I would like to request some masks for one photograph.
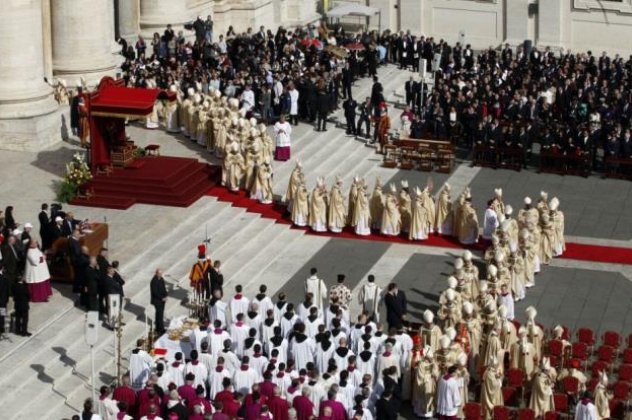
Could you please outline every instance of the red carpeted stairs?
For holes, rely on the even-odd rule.
[[[190,158],[158,156],[138,158],[130,168],[116,168],[108,175],[101,174],[94,177],[85,187],[92,189],[94,194],[89,198],[76,198],[69,204],[85,206],[119,209],[126,209],[136,203],[140,203],[172,206],[187,207],[204,195],[215,183],[217,176],[217,168]]]
[[[325,232],[317,233],[306,227],[301,228],[292,225],[292,229],[302,230],[311,235],[358,240],[369,240],[421,246],[431,246],[444,248],[461,249],[467,248],[481,251],[487,248],[485,244],[479,243],[470,247],[463,246],[454,238],[432,235],[426,241],[414,241],[408,240],[407,236],[403,235],[397,237],[385,236],[375,232],[367,236],[359,236],[355,234],[352,228],[347,227],[340,233]],[[632,248],[606,246],[575,243],[566,243],[567,248],[562,258],[607,263],[632,265]],[[265,218],[273,219],[278,223],[291,225],[291,221],[285,214],[285,206],[280,204],[264,205],[248,198],[245,192],[232,193],[220,185],[217,185],[208,190],[207,194],[216,197],[219,201],[230,202],[233,206],[247,209],[247,212],[256,213]]]

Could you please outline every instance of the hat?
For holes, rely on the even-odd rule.
[[[446,335],[444,335],[440,338],[439,342],[441,349],[447,349],[449,346],[451,342],[451,338]]]
[[[448,286],[450,289],[454,289],[457,285],[458,284],[458,280],[453,276],[449,276],[447,280]]]
[[[524,200],[524,204],[527,205],[531,205],[532,201],[530,197],[525,197]]]
[[[424,311],[423,316],[423,320],[428,323],[432,323],[434,319],[434,314],[428,309]]]
[[[506,207],[505,205],[505,215],[508,216],[512,214],[513,213],[513,209],[511,205],[507,205]]]
[[[541,191],[540,193],[540,197],[544,200],[546,201],[548,198],[548,193],[544,191]]]
[[[501,196],[502,198],[503,193],[502,188],[498,188],[494,190],[495,195],[500,198]]]
[[[497,275],[497,271],[498,271],[496,266],[492,264],[490,264],[488,268],[488,272],[491,277],[492,275],[492,277]]]
[[[64,220],[59,216],[58,215],[55,219],[55,222],[60,222]]]
[[[205,258],[206,250],[206,246],[203,244],[201,244],[197,246],[198,252],[198,258],[202,259]]]
[[[463,253],[463,260],[466,261],[471,261],[472,257],[472,255],[471,251],[467,250]]]
[[[24,228],[31,228],[34,226],[30,223],[28,222],[24,224]]]
[[[455,270],[460,270],[463,268],[464,262],[463,264],[463,260],[461,257],[457,257],[455,260],[454,265]]]
[[[468,301],[467,301],[463,303],[463,312],[468,315],[470,315],[474,312],[473,311],[474,308],[472,303]]]

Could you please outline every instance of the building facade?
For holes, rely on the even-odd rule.
[[[167,24],[171,24],[176,31],[184,29],[184,25],[200,15],[204,20],[208,14],[213,16],[215,33],[225,33],[230,24],[239,32],[251,27],[255,30],[262,25],[271,28],[281,25],[291,27],[319,20],[315,0],[4,0],[0,18],[0,48],[3,58],[0,62],[0,150],[39,150],[60,140],[64,126],[70,123],[62,120],[62,114],[53,97],[53,85],[57,79],[64,79],[70,88],[75,86],[83,79],[89,85],[95,85],[104,75],[114,75],[122,60],[116,38],[120,36],[134,43],[140,34],[150,39],[153,32],[163,32]],[[193,32],[185,31],[191,37]]]
[[[352,0],[380,8],[381,12],[381,27],[396,30],[410,30],[414,34],[442,38],[451,43],[464,40],[476,49],[496,47],[505,42],[515,45],[530,39],[535,46],[576,51],[592,50],[595,55],[605,51],[611,54],[620,54],[627,58],[632,52],[630,41],[632,34],[632,0]],[[371,18],[370,26],[377,29],[379,18]]]

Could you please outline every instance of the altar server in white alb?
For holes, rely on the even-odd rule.
[[[310,277],[306,280],[305,285],[305,293],[311,293],[313,297],[313,303],[322,313],[324,306],[323,302],[327,297],[327,288],[324,281],[318,277],[316,268],[312,268],[310,271]]]
[[[460,388],[460,382],[454,377],[458,369],[456,366],[450,366],[446,374],[438,381],[437,396],[437,412],[440,417],[455,418],[462,403]]]
[[[494,208],[494,200],[488,200],[488,206],[485,212],[484,217],[483,233],[482,235],[484,240],[491,241],[493,235],[496,230],[499,226],[498,214]]]
[[[281,115],[278,122],[274,126],[274,132],[276,140],[276,145],[274,159],[280,161],[286,161],[290,159],[291,153],[291,138],[292,128],[290,123],[286,121],[285,116]]]
[[[367,317],[377,323],[379,322],[379,304],[382,298],[383,289],[378,286],[375,282],[375,276],[370,274],[367,278],[368,282],[362,286],[359,292],[358,297],[362,312],[367,315]]]
[[[132,388],[139,390],[144,388],[146,383],[150,376],[153,363],[152,357],[143,349],[144,345],[144,339],[138,339],[136,348],[131,352],[129,360],[129,374],[132,384]]]

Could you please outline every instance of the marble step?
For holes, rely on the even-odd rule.
[[[264,246],[259,253],[248,259],[245,264],[229,278],[229,285],[233,285],[241,284],[244,289],[244,293],[248,296],[255,296],[259,291],[259,286],[264,284],[268,287],[267,295],[272,296],[275,292],[275,287],[281,280],[276,278],[274,282],[257,282],[257,278],[263,273],[267,272],[272,264],[279,259],[285,260],[289,249],[296,246],[296,243],[300,241],[304,234],[302,231],[289,229],[289,226],[283,225],[274,225],[284,230],[278,230],[279,234],[271,241]]]

